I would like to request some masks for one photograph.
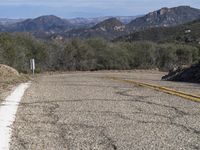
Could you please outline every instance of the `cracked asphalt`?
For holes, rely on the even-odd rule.
[[[94,73],[84,72],[73,73],[46,75],[39,76],[25,94],[18,109],[16,120],[12,128],[12,140],[10,149],[15,150],[107,150],[200,150],[200,104],[150,89],[111,80],[104,78],[106,76],[116,76],[124,78],[138,79],[158,84],[185,90],[191,92],[197,93],[200,89],[199,85],[183,83],[176,83],[160,81],[161,73],[129,72],[98,72]]]

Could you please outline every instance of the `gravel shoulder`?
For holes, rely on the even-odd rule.
[[[159,81],[160,77],[165,73],[155,72],[97,72],[91,73],[87,72],[83,72],[49,75],[44,75],[37,77],[25,94],[19,107],[15,122],[13,126],[11,149],[16,150],[25,150],[29,149],[34,150],[40,149],[55,150],[118,150],[143,149],[148,150],[163,149],[172,150],[176,149],[189,150],[196,150],[200,149],[200,104],[160,92],[126,83],[118,82],[104,78],[106,76],[116,76],[124,78],[141,80],[151,83],[155,83],[171,87],[184,89],[189,85],[182,83],[175,83],[163,81]],[[191,84],[187,90],[195,93],[199,89],[199,85],[194,86]]]

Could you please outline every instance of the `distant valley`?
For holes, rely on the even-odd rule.
[[[5,26],[17,23],[17,22],[21,22],[25,20],[23,19],[12,19],[4,18],[0,18],[0,25],[4,25]]]

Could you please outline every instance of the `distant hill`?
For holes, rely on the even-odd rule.
[[[85,28],[90,28],[101,22],[106,20],[112,18],[111,16],[106,17],[88,18],[82,18],[66,19],[60,18],[56,16],[52,15],[49,15],[45,16],[41,16],[37,18],[33,19],[14,19],[0,18],[0,25],[4,26],[5,29],[6,27],[6,31],[13,32],[32,32],[36,31],[57,32],[64,32],[67,30]],[[118,19],[125,23],[128,23],[136,18],[138,16],[128,16],[123,17],[119,16]]]
[[[163,42],[174,42],[187,43],[198,45],[200,45],[200,19],[193,21],[192,22],[177,26],[173,27],[167,27],[151,28],[143,31],[135,32],[135,33],[124,36],[122,36],[114,40],[115,41],[126,41],[130,42],[135,41],[144,41]]]
[[[125,25],[120,21],[116,18],[112,18],[108,19],[104,21],[99,23],[93,27],[92,28],[92,29],[96,30],[105,31],[103,32],[108,31],[106,32],[115,31],[124,31],[125,27]]]
[[[149,13],[146,15],[142,17],[140,17],[130,22],[126,27],[129,31],[135,31],[144,30],[149,28],[160,27],[167,27],[174,26],[190,22],[199,18],[200,18],[200,9],[192,8],[188,6],[178,6],[180,7],[168,8],[163,8],[159,10]]]
[[[135,16],[123,16],[125,17],[120,16],[116,17],[120,20],[114,19],[112,18],[114,17],[108,17],[86,18],[64,19],[51,15],[47,15],[49,16],[42,16],[37,18],[31,19],[20,20],[16,19],[0,19],[0,32],[29,32],[31,33],[38,38],[47,39],[54,37],[52,38],[64,38],[79,37],[84,38],[97,36],[100,37],[108,37],[108,39],[112,37],[115,37],[122,34],[116,33],[117,32],[123,32],[120,30],[124,30],[125,26],[124,23],[127,23],[131,21],[137,17]],[[104,27],[110,31],[108,32],[113,32],[111,33],[106,33],[106,36],[105,34]],[[112,30],[110,27],[109,29],[105,26],[111,26],[109,25],[113,26]],[[120,21],[122,19],[123,23]],[[107,23],[103,26],[103,25],[104,23]],[[109,24],[110,21],[110,25]]]
[[[101,37],[110,40],[112,40],[118,37],[123,36],[122,38],[131,39],[132,35],[136,39],[145,39],[146,37],[140,37],[143,35],[148,35],[147,37],[151,37],[152,42],[153,41],[157,41],[164,36],[169,34],[169,32],[165,30],[166,27],[172,27],[196,20],[196,19],[200,18],[200,10],[195,8],[192,8],[188,6],[178,6],[180,7],[168,8],[163,8],[159,10],[150,13],[144,16],[139,17],[135,19],[135,18],[129,23],[127,24],[123,22],[118,18],[110,18],[103,21],[97,24],[90,28],[86,28],[68,31],[63,34],[59,34],[58,37],[66,38],[77,37],[82,38]],[[143,31],[145,32],[135,33],[138,31]],[[174,33],[173,29],[169,29],[173,33]],[[127,34],[133,33],[135,34],[129,35]],[[160,34],[160,30],[163,30],[163,34],[162,31]],[[57,37],[55,33],[54,38]],[[149,31],[152,35],[148,34]],[[158,27],[162,27],[163,29],[162,29]],[[159,28],[158,30],[154,28]],[[154,33],[155,31],[155,35],[154,37]]]
[[[7,27],[7,30],[11,32],[25,32],[40,31],[55,32],[59,32],[71,29],[72,27],[72,25],[67,21],[55,16],[51,15],[47,16],[43,16],[33,19],[27,19],[21,22],[18,22]]]
[[[134,16],[126,17],[117,16],[119,17],[108,17],[86,18],[64,19],[51,15],[47,16],[43,16],[33,19],[28,19],[21,21],[17,20],[9,21],[10,22],[5,24],[6,20],[3,20],[1,25],[1,18],[0,21],[0,32],[28,32],[32,33],[35,37],[45,39],[60,39],[60,40],[72,38],[88,38],[99,37],[104,38],[108,40],[112,40],[118,38],[122,40],[138,40],[149,39],[153,41],[157,41],[165,37],[172,32],[176,32],[177,29],[170,29],[170,31],[166,30],[166,27],[172,27],[196,20],[200,18],[200,9],[192,8],[188,6],[178,6],[180,7],[168,8],[163,8],[159,10],[150,13],[144,16],[140,16],[137,18]],[[154,29],[158,27],[160,29]],[[143,32],[137,32],[141,30]]]
[[[60,37],[60,36],[66,38],[76,37],[81,38],[86,38],[99,37],[104,38],[110,40],[126,33],[125,29],[125,25],[122,22],[115,18],[110,18],[106,20],[97,24],[93,27],[88,29],[82,29],[72,30],[61,34],[57,34],[53,35],[53,38]]]
[[[87,27],[89,28],[94,26],[99,23],[108,19],[113,18],[113,16],[107,16],[103,17],[89,18],[81,18],[65,19],[68,21],[75,26],[77,27],[75,28],[87,28]],[[116,18],[120,21],[125,24],[127,24],[135,19],[139,17],[141,17],[141,15],[137,15],[139,16],[118,16],[114,17]]]

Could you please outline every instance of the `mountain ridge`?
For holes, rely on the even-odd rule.
[[[129,30],[134,31],[144,30],[148,28],[159,27],[167,27],[174,26],[190,22],[199,18],[200,18],[200,9],[189,7],[191,6],[177,6],[179,7],[175,7],[169,8],[165,7],[155,11],[149,13],[142,17],[140,17],[132,21],[126,26]]]
[[[73,18],[71,19],[61,18],[54,15],[43,15],[45,16],[40,16],[35,18],[21,19],[16,19],[0,18],[0,25],[5,27],[6,29],[7,27],[7,31],[27,31],[37,30],[37,26],[38,28],[38,30],[44,29],[42,30],[48,30],[43,26],[45,26],[44,24],[53,24],[61,26],[61,29],[64,25],[68,29],[88,28],[90,28],[94,26],[99,23],[111,18],[113,17],[111,16],[102,17],[90,18]],[[125,24],[126,24],[135,19],[137,17],[142,15],[137,15],[139,16],[119,16],[115,17],[117,18]],[[35,25],[35,30],[34,27],[34,23]],[[41,22],[38,21],[40,20]]]
[[[27,31],[25,32],[40,31],[51,31],[52,29],[53,33],[55,31],[65,30],[70,29],[72,25],[68,22],[56,16],[52,15],[45,15],[47,16],[42,16],[32,19],[27,19],[21,22],[18,22],[9,26],[8,27],[8,31],[14,32],[18,31],[19,32],[23,31],[21,32]]]
[[[149,13],[143,16],[141,16],[135,19],[134,17],[103,17],[86,19],[82,18],[77,18],[69,20],[70,19],[65,19],[52,15],[41,16],[33,19],[27,19],[20,22],[17,22],[6,25],[2,25],[0,22],[0,32],[29,32],[39,38],[50,39],[55,39],[82,38],[100,37],[108,40],[112,40],[118,37],[141,31],[152,28],[165,27],[170,27],[180,25],[200,18],[200,9],[193,8],[188,6],[179,6],[177,7],[169,8],[165,7],[155,11]],[[134,19],[131,22],[130,19]]]
[[[73,37],[74,38],[90,38],[97,37],[104,38],[110,40],[114,38],[124,34],[125,32],[125,24],[124,24],[116,18],[113,17],[103,21],[88,29],[87,28],[81,29],[77,29],[66,32],[61,34],[55,35],[53,35],[53,38],[60,37],[64,37],[69,38]]]
[[[163,27],[151,28],[141,31],[136,32],[131,34],[119,37],[113,40],[114,42],[121,41],[130,42],[139,41],[143,41],[162,42],[173,42],[185,44],[189,44],[194,45],[199,47],[200,45],[200,18],[197,20],[183,24],[177,26],[167,27]]]

